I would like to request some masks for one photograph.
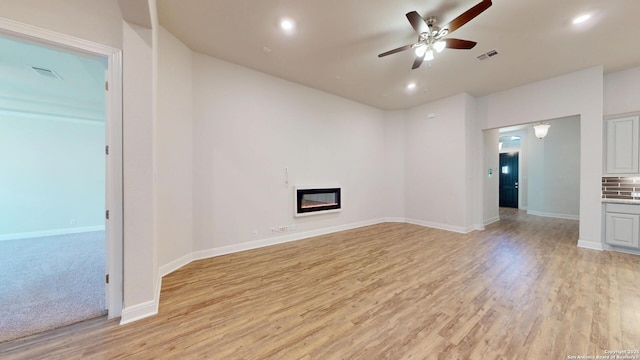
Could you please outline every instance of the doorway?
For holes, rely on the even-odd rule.
[[[504,202],[509,196],[504,196],[505,191],[514,190],[516,181],[518,188],[518,209],[523,210],[532,215],[580,220],[580,125],[581,121],[579,116],[545,120],[551,127],[546,137],[540,139],[535,136],[532,124],[517,125],[485,131],[485,163],[489,172],[485,185],[485,218],[485,223],[499,220],[499,208],[510,206]],[[518,180],[515,179],[514,164],[509,169],[510,174],[501,174],[507,155],[500,156],[501,153],[518,155]],[[508,175],[513,175],[514,179],[508,179]],[[512,185],[510,190],[504,185]],[[510,156],[514,161],[516,156]],[[519,145],[512,142],[518,141]]]
[[[518,208],[518,191],[519,185],[518,181],[519,175],[519,169],[518,165],[519,159],[519,155],[516,151],[515,153],[500,153],[499,167],[500,171],[499,182],[499,207]]]
[[[110,318],[119,317],[122,311],[123,292],[122,288],[123,270],[122,266],[123,262],[122,241],[123,234],[122,147],[122,51],[117,49],[59,33],[6,19],[0,18],[0,37],[25,42],[36,47],[40,46],[97,60],[102,63],[102,71],[98,76],[103,104],[102,114],[102,144],[97,150],[102,156],[103,183],[102,208],[99,213],[102,220],[103,268],[98,272],[105,296],[102,300]],[[28,70],[42,73],[56,77],[55,71],[51,72],[41,68]],[[80,218],[67,219],[69,225],[80,223]],[[105,220],[105,211],[109,212],[108,220]]]
[[[104,272],[106,267],[105,254],[105,106],[104,88],[106,64],[104,59],[86,56],[26,41],[0,36],[0,74],[3,79],[0,88],[0,165],[4,169],[0,175],[0,280],[0,341],[23,336],[106,314]]]

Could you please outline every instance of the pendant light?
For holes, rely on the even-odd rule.
[[[550,125],[548,124],[541,123],[539,124],[534,126],[535,136],[540,139],[542,139],[547,136]]]

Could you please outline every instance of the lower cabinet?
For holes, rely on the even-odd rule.
[[[639,241],[640,237],[640,205],[612,204],[605,204],[605,242],[610,245],[615,246],[619,246],[639,249],[640,245]]]

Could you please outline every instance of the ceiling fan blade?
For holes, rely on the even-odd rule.
[[[412,69],[417,69],[423,63],[424,59],[424,55],[422,56],[417,56],[413,64]]]
[[[429,31],[429,28],[424,18],[415,11],[412,11],[408,13],[407,12],[406,16],[412,26],[418,34]]]
[[[447,38],[442,40],[446,42],[446,48],[455,49],[470,49],[474,47],[477,43],[478,42],[472,41],[453,38]]]
[[[411,45],[406,45],[389,51],[379,54],[378,57],[382,57],[393,54],[409,49],[413,47],[413,44],[409,44]]]
[[[442,27],[442,29],[448,29],[449,34],[462,26],[471,20],[490,7],[492,4],[491,0],[483,0],[482,2],[476,5],[465,12],[453,20],[448,24]]]

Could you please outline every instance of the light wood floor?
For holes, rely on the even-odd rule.
[[[0,345],[0,358],[95,359],[129,358],[142,359],[160,358],[271,359],[566,359],[570,356],[604,355],[606,350],[640,350],[640,257],[621,253],[596,251],[577,248],[578,222],[530,216],[514,210],[502,210],[502,220],[484,230],[463,235],[406,224],[388,223],[290,243],[194,262],[164,278],[159,315],[119,327],[115,321],[95,320]]]

